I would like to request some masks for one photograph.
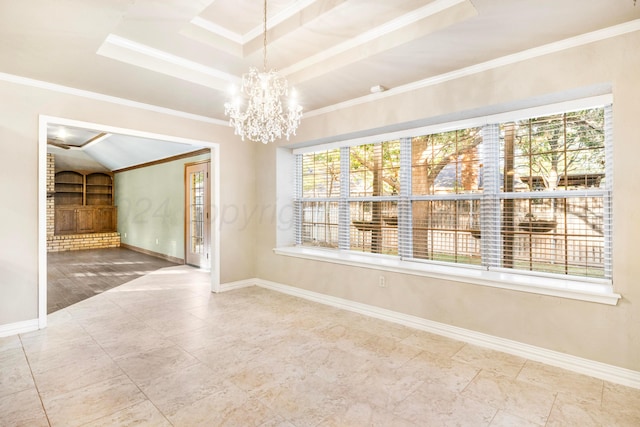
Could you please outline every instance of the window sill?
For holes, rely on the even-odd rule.
[[[611,305],[616,305],[621,295],[613,292],[611,281],[586,278],[582,280],[535,276],[501,271],[488,271],[482,268],[454,266],[426,263],[403,261],[398,258],[372,254],[304,247],[285,247],[274,249],[275,254],[319,261],[381,270],[461,282],[518,291]]]

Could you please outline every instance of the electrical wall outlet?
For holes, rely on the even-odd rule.
[[[380,275],[382,276],[379,276],[379,287],[384,288],[388,287],[387,286],[386,280],[384,276]]]

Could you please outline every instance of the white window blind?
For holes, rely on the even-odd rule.
[[[411,171],[412,187],[410,196],[412,216],[412,256],[417,259],[477,265],[481,264],[480,244],[476,239],[480,230],[480,202],[483,191],[481,184],[482,164],[480,160],[479,150],[482,145],[482,128],[470,128],[414,137],[411,142]]]
[[[297,244],[379,254],[422,263],[435,262],[541,275],[549,274],[611,279],[612,113],[611,105],[435,133],[403,137],[395,140],[356,145],[350,144],[330,150],[297,154],[296,218]]]
[[[340,149],[335,149],[296,157],[296,166],[298,170],[296,175],[299,182],[296,187],[299,196],[295,202],[296,240],[297,244],[335,248],[339,247],[340,202],[341,188],[341,172]]]
[[[390,141],[380,143],[355,146],[349,148],[349,181],[350,249],[358,251],[389,255],[398,255],[398,203],[401,186],[400,179],[400,141]]]
[[[605,224],[605,203],[609,202],[605,167],[607,147],[611,147],[611,141],[606,141],[605,123],[611,116],[605,117],[605,107],[563,113],[500,124],[500,235],[499,244],[487,253],[488,264],[511,269],[591,277],[610,278],[610,254],[605,254],[605,237],[611,234],[610,216]]]

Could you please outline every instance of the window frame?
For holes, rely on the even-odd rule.
[[[486,196],[483,192],[466,195],[418,196],[411,194],[411,138],[418,135],[429,134],[518,120],[523,118],[562,113],[573,110],[600,107],[612,104],[612,95],[603,95],[572,101],[443,124],[307,147],[291,150],[297,160],[303,154],[340,148],[342,167],[349,167],[349,157],[344,156],[352,146],[398,140],[404,145],[401,150],[400,193],[393,196],[349,197],[349,175],[341,175],[340,242],[338,250],[302,246],[297,232],[294,246],[275,248],[277,254],[316,260],[463,282],[533,293],[615,305],[621,296],[614,292],[612,279],[606,279],[535,272],[493,266],[451,263],[417,259],[411,256],[411,244],[402,241],[410,235],[411,221],[407,218],[398,225],[403,224],[406,230],[398,229],[398,255],[388,255],[351,251],[349,240],[349,221],[344,219],[349,217],[349,202],[367,199],[383,200],[392,199],[400,205],[423,199],[457,199],[466,198],[481,199]],[[593,189],[579,192],[587,196],[599,196],[610,199],[613,179],[611,162],[608,157],[606,173],[607,189]],[[611,232],[603,238],[609,261],[605,268],[610,276],[611,270]],[[545,197],[577,196],[576,190],[561,190],[548,193]],[[511,198],[516,194],[498,191],[498,199]],[[298,192],[294,198],[294,206],[299,206],[300,201],[305,201]],[[526,198],[529,193],[517,193],[517,198]],[[610,205],[605,215],[611,215]],[[407,210],[399,209],[398,216]],[[337,201],[335,197],[325,201]],[[535,197],[543,196],[536,192]]]

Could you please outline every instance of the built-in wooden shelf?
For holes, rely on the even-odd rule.
[[[102,172],[70,171],[60,171],[55,174],[55,213],[54,222],[56,235],[87,233],[94,233],[115,232],[117,227],[117,211],[113,203],[113,174]]]

